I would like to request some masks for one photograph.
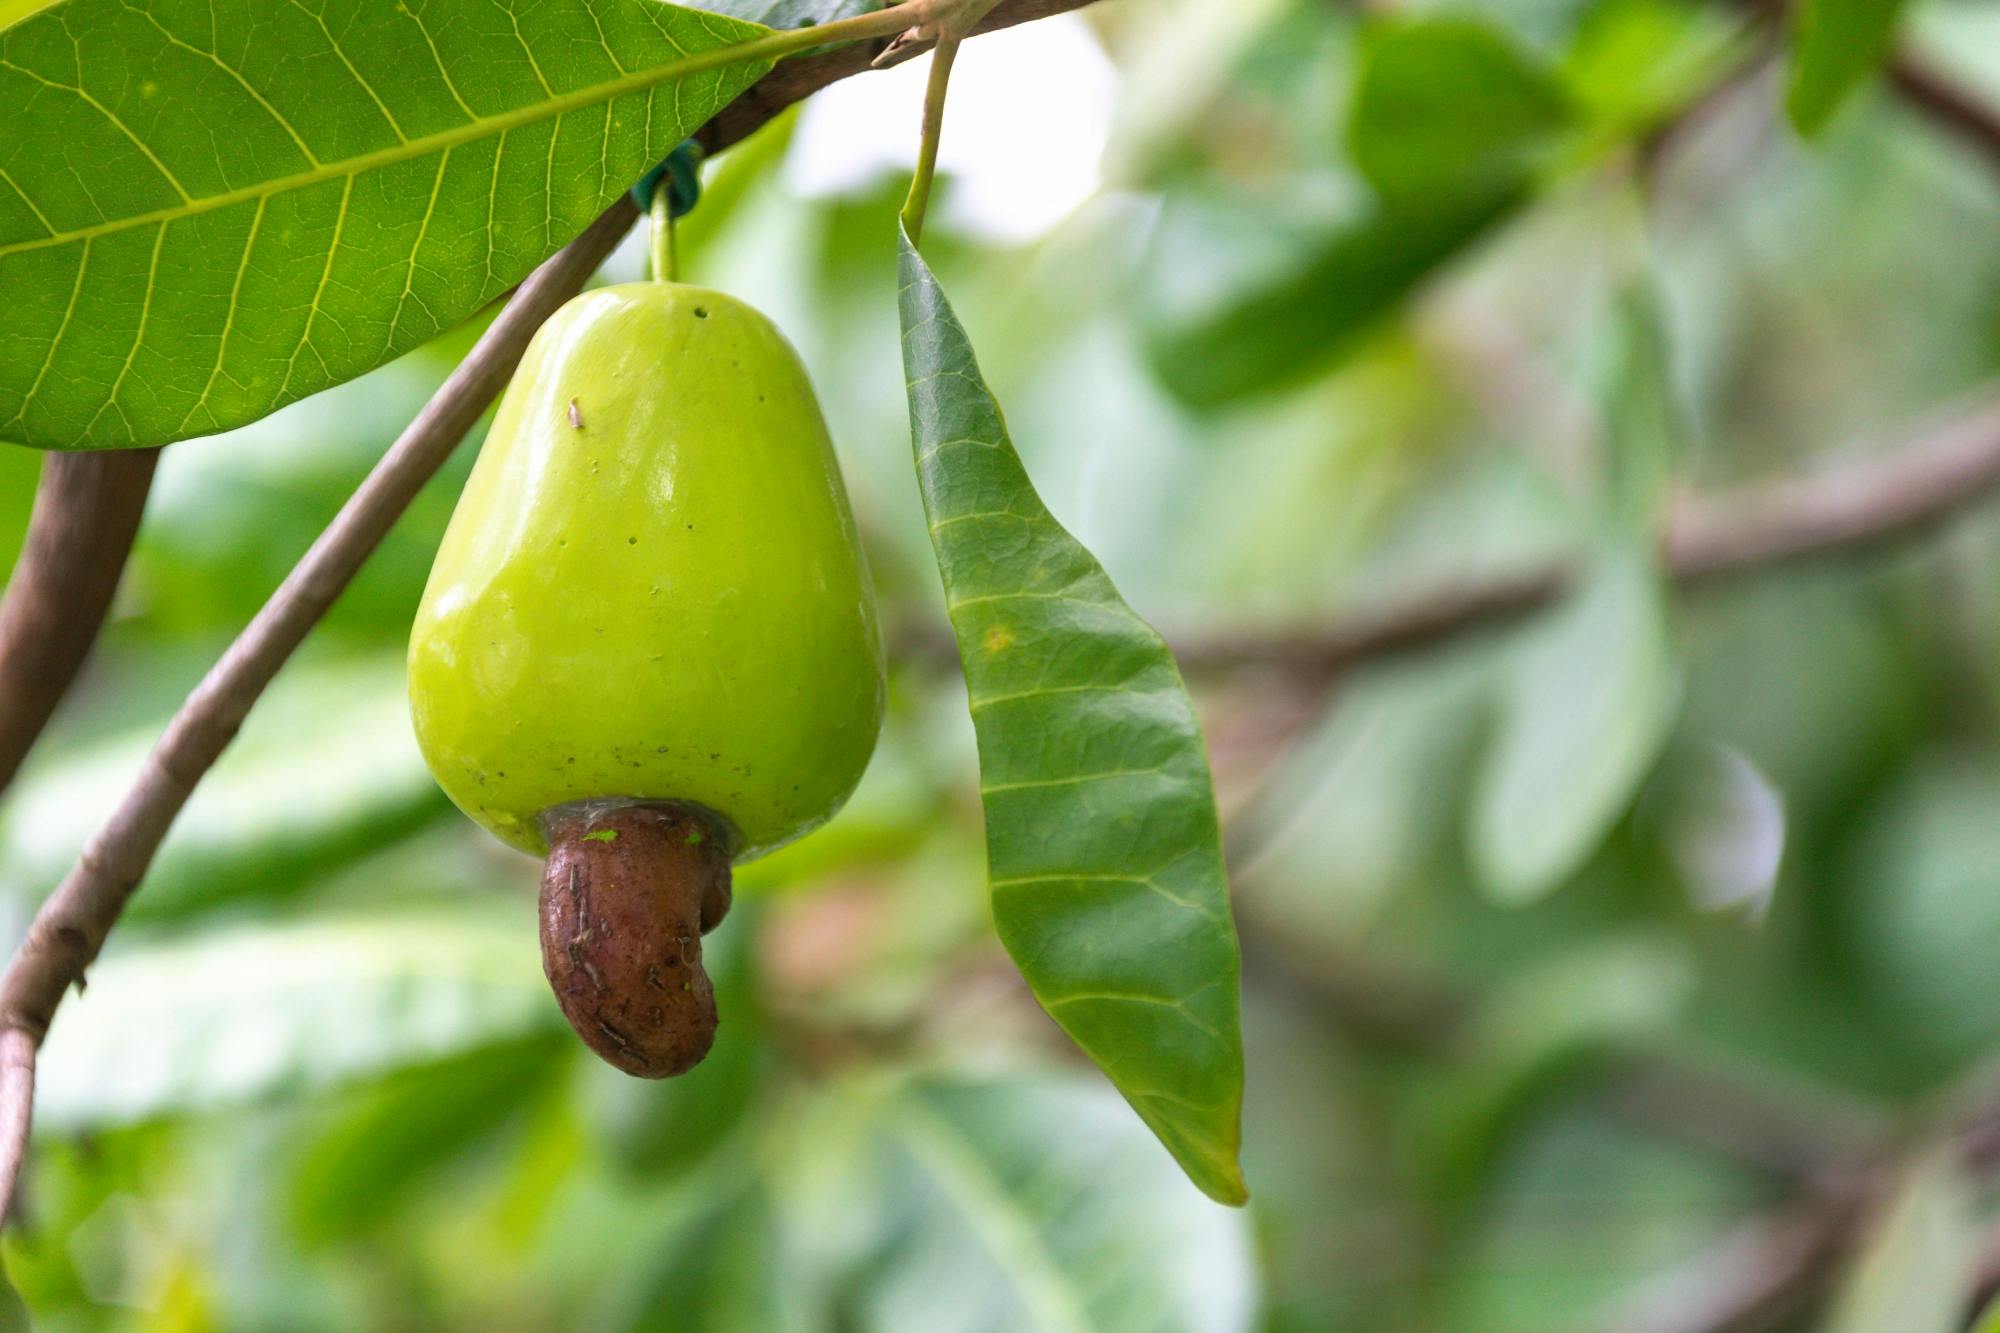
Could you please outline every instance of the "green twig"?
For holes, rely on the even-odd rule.
[[[934,174],[942,126],[944,106],[950,74],[959,42],[956,34],[939,37],[933,55],[925,97],[920,150],[910,189],[900,213],[902,225],[913,246],[919,243]]]

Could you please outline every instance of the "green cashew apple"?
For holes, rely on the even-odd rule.
[[[652,281],[597,290],[570,301],[535,336],[505,397],[443,540],[413,628],[408,667],[415,732],[432,772],[455,804],[505,842],[547,858],[540,906],[543,963],[563,1011],[584,1041],[617,1068],[648,1078],[684,1072],[708,1051],[718,1021],[699,940],[728,910],[731,862],[764,854],[825,822],[855,788],[876,740],[883,707],[883,660],[872,587],[827,429],[798,356],[769,320],[729,295],[690,286]]]

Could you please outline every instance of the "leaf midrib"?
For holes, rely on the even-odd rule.
[[[707,70],[780,56],[801,44],[788,29],[690,55],[669,64],[612,79],[421,138],[403,140],[395,145],[219,194],[0,247],[0,258],[195,216],[422,157],[563,115]]]

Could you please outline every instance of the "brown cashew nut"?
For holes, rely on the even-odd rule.
[[[690,807],[623,805],[601,810],[588,803],[551,812],[547,825],[550,849],[538,899],[543,967],[565,1016],[584,1042],[615,1067],[635,1076],[660,1079],[687,1071],[708,1054],[719,1021],[713,991],[702,964],[701,936],[721,922],[731,903],[731,872],[726,840],[716,835],[713,820]]]

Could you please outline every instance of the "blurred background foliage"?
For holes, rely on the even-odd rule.
[[[886,611],[894,659],[888,727],[862,791],[828,829],[739,874],[740,910],[715,939],[726,1026],[714,1056],[683,1080],[642,1085],[602,1068],[568,1036],[538,972],[533,865],[483,836],[435,791],[410,738],[400,664],[411,613],[473,448],[426,491],[200,789],[103,959],[48,1041],[32,1174],[0,1252],[43,1327],[1510,1331],[1652,1327],[1650,1297],[1753,1219],[1808,1196],[1833,1155],[1908,1143],[1881,1214],[1799,1326],[1906,1331],[1961,1326],[1993,1191],[1924,1131],[1993,1080],[2000,1043],[2000,521],[1977,509],[1918,546],[1672,593],[1646,556],[1667,497],[1881,451],[2000,372],[2000,178],[1859,69],[1793,73],[1783,35],[1750,7],[1665,0],[1511,0],[1367,13],[1323,0],[1121,0],[972,44],[962,58],[927,255],[953,293],[1043,497],[1168,636],[1221,645],[1572,557],[1585,573],[1568,599],[1515,625],[1323,678],[1267,664],[1190,659],[1228,824],[1246,963],[1248,1211],[1210,1206],[1030,1002],[988,929],[973,749],[907,453],[891,246],[920,68],[843,84],[716,162],[682,239],[687,273],[764,307],[799,344],[834,428]],[[0,814],[0,907],[19,928],[123,788],[160,724],[470,343],[470,329],[248,429],[170,449],[107,637]],[[2000,10],[1960,0],[1908,5],[1904,44],[2000,105]],[[37,461],[0,447],[0,563],[18,550]],[[639,275],[637,243],[604,276]]]

